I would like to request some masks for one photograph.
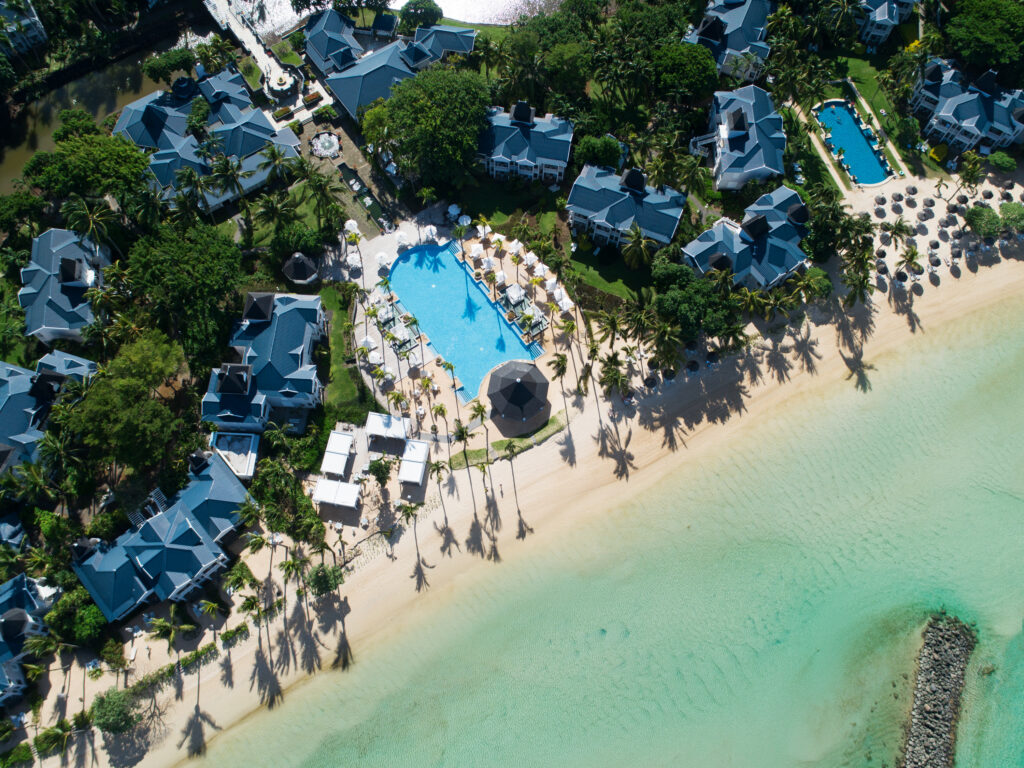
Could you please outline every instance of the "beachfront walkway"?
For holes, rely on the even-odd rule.
[[[231,0],[204,0],[204,4],[218,23],[232,32],[239,41],[244,49],[251,55],[264,76],[264,81],[267,85],[277,82],[279,78],[291,78],[280,63],[266,51],[262,41],[252,27],[238,14]]]

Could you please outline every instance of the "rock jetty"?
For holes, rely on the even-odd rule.
[[[956,728],[968,661],[976,643],[975,631],[955,618],[937,615],[928,624],[923,634],[923,645],[918,658],[914,695],[910,721],[906,734],[902,768],[952,768],[954,763]]]

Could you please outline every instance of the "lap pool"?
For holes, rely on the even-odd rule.
[[[842,161],[854,182],[861,184],[874,184],[884,181],[891,173],[882,150],[872,145],[878,141],[871,128],[860,121],[854,108],[847,101],[836,100],[825,102],[816,112],[817,118],[826,131],[832,135],[826,139],[826,146],[837,157],[839,149],[843,150]]]
[[[473,279],[472,275],[455,254],[460,246],[454,242],[444,246],[428,245],[416,246],[403,253],[390,268],[389,282],[402,307],[414,316],[436,352],[455,365],[455,374],[463,386],[461,393],[466,400],[476,397],[484,377],[497,365],[510,360],[533,360],[542,352],[537,344],[525,344],[517,328],[507,321],[502,310],[492,303],[488,289]]]

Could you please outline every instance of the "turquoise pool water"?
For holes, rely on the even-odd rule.
[[[476,397],[483,379],[490,370],[504,362],[516,359],[532,360],[538,355],[522,341],[520,334],[505,318],[502,312],[491,300],[487,289],[477,282],[447,246],[421,245],[408,250],[392,265],[389,278],[392,289],[405,310],[417,318],[420,328],[427,336],[435,350],[447,360],[455,364],[455,374],[463,386],[467,400]]]
[[[857,123],[853,110],[844,102],[827,102],[818,114],[818,119],[831,134],[832,151],[834,155],[841,147],[844,151],[843,159],[849,166],[849,171],[854,181],[861,184],[872,184],[884,181],[889,174],[879,158],[875,153],[867,136],[862,131],[862,127]]]

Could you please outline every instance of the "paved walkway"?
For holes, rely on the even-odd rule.
[[[264,76],[266,85],[272,84],[281,76],[291,77],[274,57],[267,53],[262,41],[250,25],[237,13],[231,0],[204,0],[204,5],[208,8],[215,19],[221,26],[230,29],[246,51],[251,55]]]
[[[882,139],[885,144],[890,150],[891,159],[894,160],[897,170],[901,170],[908,177],[913,175],[905,165],[902,158],[899,153],[898,149],[894,146],[887,133],[882,127],[883,123],[879,115],[875,114],[870,105],[850,78],[845,79],[856,96],[860,109],[872,117],[873,123],[876,128],[876,132]]]

